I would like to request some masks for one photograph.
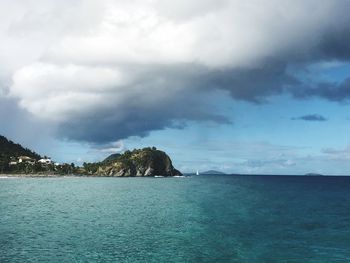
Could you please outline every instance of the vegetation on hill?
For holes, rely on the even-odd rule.
[[[109,163],[109,162],[117,160],[121,155],[120,153],[114,153],[116,154],[112,154],[106,158],[103,162],[105,163]]]
[[[56,165],[52,163],[44,164],[37,161],[42,158],[39,154],[31,150],[13,142],[5,137],[0,135],[0,173],[19,174],[62,174],[62,175],[74,173],[75,168],[74,164],[64,164]],[[28,157],[30,160],[19,162],[19,157],[23,158],[23,156]]]
[[[41,158],[42,157],[38,154],[32,151],[27,148],[22,147],[20,144],[17,144],[9,140],[5,137],[0,135],[0,155],[5,156],[12,157],[27,156],[37,160]]]
[[[132,151],[127,151],[120,155],[114,155],[110,158],[108,158],[104,161],[99,163],[84,163],[82,173],[89,175],[102,176],[152,176],[156,175],[169,176],[181,175],[181,173],[173,167],[171,160],[165,152],[158,150],[154,147],[149,147],[141,149],[136,149]]]
[[[9,164],[11,160],[11,158],[16,158],[22,156],[27,156],[34,159],[34,160],[38,160],[42,157],[40,155],[32,151],[27,148],[22,147],[20,144],[17,144],[3,136],[0,135],[0,173],[2,173],[6,172],[10,170]],[[25,170],[25,167],[17,167],[18,169]]]
[[[75,165],[73,164],[61,164],[57,165],[53,164],[43,164],[36,162],[35,164],[25,163],[19,163],[15,165],[9,165],[5,166],[1,171],[0,169],[0,173],[11,174],[25,174],[50,175],[67,175],[74,174],[75,170]]]
[[[158,150],[154,147],[150,147],[141,149],[136,149],[132,151],[126,151],[122,154],[112,154],[101,162],[91,163],[84,163],[82,167],[77,167],[73,164],[57,164],[51,163],[47,164],[38,162],[41,157],[40,155],[9,140],[0,135],[0,173],[17,174],[55,174],[60,175],[71,174],[97,176],[152,176],[156,175],[171,176],[181,175],[181,173],[173,167],[170,157],[165,152]],[[26,156],[31,158],[31,161],[18,162],[20,156]]]

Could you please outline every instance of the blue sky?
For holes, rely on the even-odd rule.
[[[156,0],[146,1],[74,0],[74,5],[55,0],[30,0],[25,3],[19,0],[5,0],[0,5],[0,119],[0,133],[57,161],[81,163],[101,160],[110,154],[128,149],[155,146],[169,154],[177,168],[184,172],[203,171],[213,169],[231,173],[275,174],[303,174],[311,172],[330,174],[350,175],[349,105],[350,93],[350,19],[347,12],[350,2],[343,0],[326,0],[321,4],[315,0],[278,1],[196,0]]]

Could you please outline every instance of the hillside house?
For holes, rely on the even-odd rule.
[[[24,163],[33,164],[31,165],[35,164],[35,159],[32,158],[27,156],[19,156],[18,159],[18,163]]]
[[[39,163],[48,165],[53,163],[51,159],[47,158],[43,159],[38,160]]]

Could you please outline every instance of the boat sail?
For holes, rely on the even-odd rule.
[[[197,169],[196,174],[197,175],[199,175],[199,171]]]

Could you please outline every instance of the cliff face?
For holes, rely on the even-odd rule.
[[[121,177],[126,176],[153,176],[157,175],[168,176],[172,176],[181,175],[181,173],[173,167],[172,162],[170,158],[165,152],[158,150],[154,148],[145,148],[139,150],[127,151],[123,154],[114,158],[107,159],[103,162],[99,164],[97,170],[89,174],[97,176],[117,176]]]

